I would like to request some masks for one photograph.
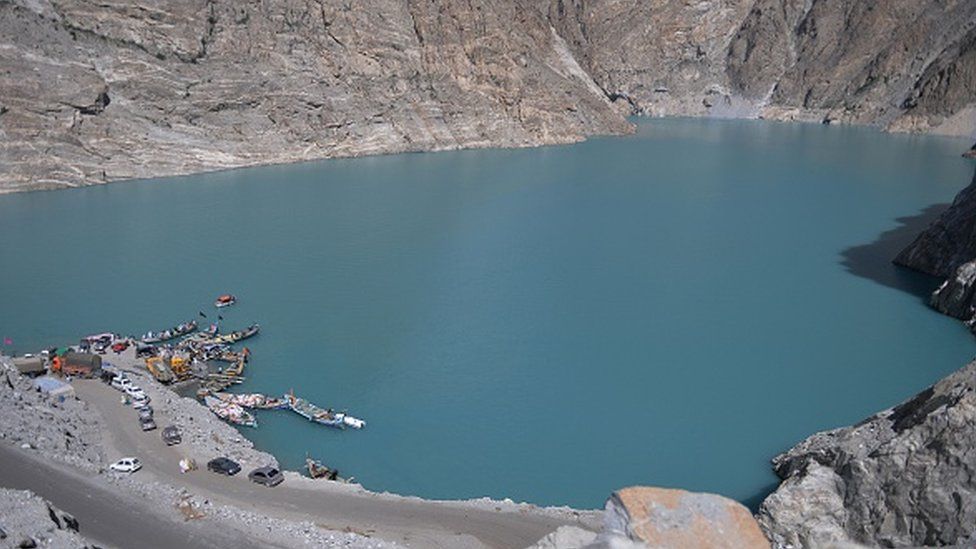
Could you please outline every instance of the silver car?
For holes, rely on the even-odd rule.
[[[281,472],[276,468],[269,466],[265,466],[252,470],[247,477],[252,481],[256,483],[271,487],[275,486],[283,482],[284,478]]]
[[[140,417],[140,425],[143,431],[148,431],[156,429],[157,427],[152,417]]]

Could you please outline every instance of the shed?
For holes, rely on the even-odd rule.
[[[14,366],[20,374],[33,377],[45,374],[46,372],[46,368],[43,360],[39,357],[20,357],[12,359],[12,362]]]
[[[75,394],[74,388],[67,383],[49,376],[37,377],[33,382],[34,386],[42,393],[54,398],[58,398],[62,400]]]

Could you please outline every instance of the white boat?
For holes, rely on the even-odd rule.
[[[206,406],[216,415],[222,419],[234,424],[255,427],[257,426],[257,422],[253,415],[240,406],[233,403],[224,401],[208,395],[204,399]]]

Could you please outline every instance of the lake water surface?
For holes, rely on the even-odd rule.
[[[220,293],[234,292],[241,302],[224,312],[228,329],[261,322],[243,390],[279,394],[291,389],[315,402],[347,410],[370,421],[363,432],[335,432],[283,412],[261,413],[259,429],[244,432],[289,467],[299,469],[310,452],[373,489],[438,498],[503,497],[536,503],[598,508],[612,489],[639,483],[711,491],[752,502],[775,482],[767,460],[816,430],[845,425],[907,397],[970,360],[976,344],[960,323],[929,310],[920,296],[933,282],[888,265],[906,233],[897,221],[948,201],[972,178],[972,164],[958,157],[968,142],[943,138],[888,135],[865,129],[740,121],[642,120],[638,135],[542,149],[466,151],[339,160],[0,197],[0,331],[20,352],[75,341],[84,334],[107,330],[138,334],[193,318]]]

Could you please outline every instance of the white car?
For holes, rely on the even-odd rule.
[[[132,396],[132,404],[133,408],[140,409],[144,409],[148,407],[151,399],[143,393],[140,393],[136,396]]]
[[[141,469],[142,465],[139,459],[134,457],[125,457],[110,465],[110,469],[116,472],[125,473],[132,473]]]
[[[111,386],[116,389],[124,391],[128,387],[132,386],[131,382],[128,378],[120,376],[115,376],[111,381]]]
[[[135,399],[145,398],[145,394],[143,390],[137,386],[130,384],[123,389],[126,394],[132,398]]]

